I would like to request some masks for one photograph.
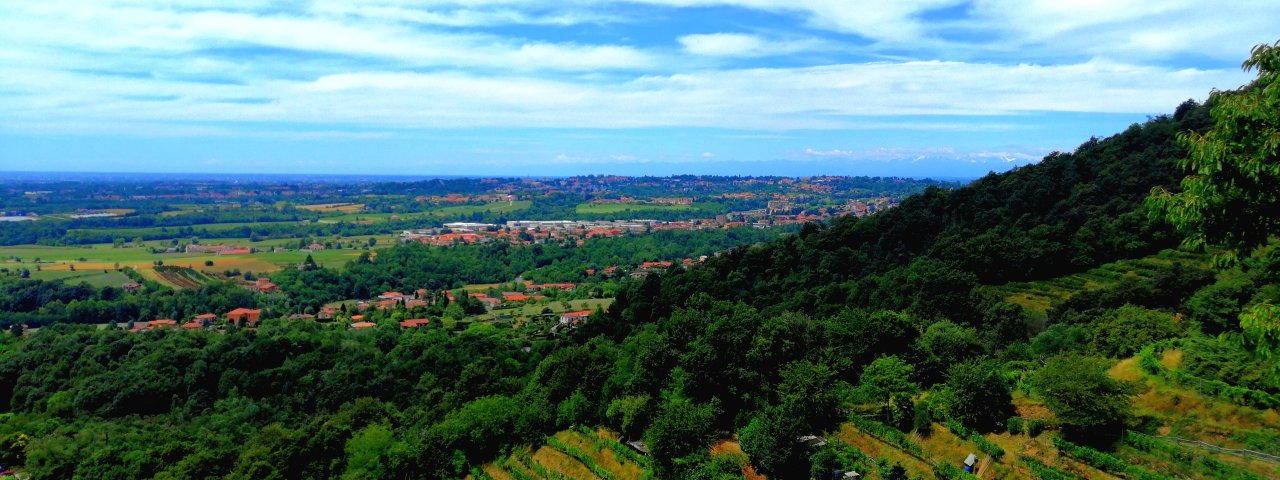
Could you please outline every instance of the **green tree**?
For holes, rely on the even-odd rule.
[[[980,339],[976,329],[969,327],[963,327],[949,321],[942,321],[931,324],[917,340],[915,346],[923,360],[918,363],[920,376],[924,383],[931,384],[940,381],[950,367],[966,359],[978,356],[984,353]]]
[[[1154,211],[1186,235],[1185,243],[1192,246],[1222,245],[1231,249],[1225,260],[1230,261],[1242,254],[1248,253],[1280,231],[1280,161],[1280,88],[1280,42],[1256,45],[1242,66],[1245,71],[1258,71],[1258,77],[1248,85],[1235,91],[1217,92],[1211,99],[1213,125],[1205,134],[1185,133],[1178,138],[1188,150],[1188,156],[1179,165],[1190,173],[1181,182],[1181,191],[1176,194],[1157,188],[1148,199]],[[1247,308],[1240,318],[1243,335],[1239,338],[1263,358],[1270,358],[1280,347],[1280,307],[1264,302]]]
[[[674,396],[667,399],[653,422],[645,433],[645,442],[653,456],[660,476],[676,473],[677,459],[705,451],[712,437],[712,422],[714,418],[714,412],[711,405],[695,403],[686,397]]]
[[[1004,423],[1007,418],[1013,415],[1014,409],[1009,387],[1000,375],[1000,366],[995,360],[970,360],[953,366],[949,369],[944,389],[944,405],[948,417],[966,426],[982,431],[994,431]]]
[[[577,390],[567,398],[560,402],[557,408],[557,419],[560,425],[580,425],[590,421],[592,407],[590,402],[581,390]]]
[[[833,386],[834,373],[825,365],[807,361],[797,361],[786,365],[781,372],[782,381],[778,388],[779,406],[782,414],[796,422],[800,428],[809,433],[821,432],[836,421],[838,414],[839,399]]]
[[[646,395],[630,395],[612,400],[607,409],[606,415],[620,430],[624,435],[629,436],[635,433],[635,427],[643,422],[648,409],[650,397]]]
[[[1169,314],[1132,305],[1126,305],[1109,312],[1098,319],[1093,326],[1092,343],[1095,350],[1100,353],[1115,357],[1127,357],[1135,353],[1148,343],[1176,336],[1180,329],[1177,321]]]
[[[892,424],[901,425],[911,412],[913,405],[911,399],[919,390],[919,386],[912,379],[914,375],[914,367],[896,356],[892,355],[878,358],[865,368],[860,378],[860,384],[866,394],[883,402],[884,412]]]
[[[383,467],[385,454],[394,443],[393,433],[387,424],[374,424],[366,427],[355,434],[346,444],[347,466],[342,479],[359,479],[380,478],[384,477]]]
[[[1273,45],[1262,44],[1253,48],[1251,57],[1242,64],[1245,71],[1257,70],[1258,76],[1251,84],[1234,91],[1216,92],[1210,99],[1213,126],[1205,133],[1186,132],[1179,135],[1179,142],[1188,149],[1188,155],[1178,165],[1190,173],[1180,182],[1181,192],[1173,193],[1158,187],[1153,190],[1148,202],[1156,213],[1186,235],[1184,243],[1194,247],[1221,245],[1232,249],[1236,254],[1245,253],[1267,242],[1269,237],[1280,231],[1280,165],[1280,96],[1280,41]]]
[[[769,408],[754,418],[739,433],[740,443],[744,452],[749,456],[753,464],[759,471],[768,475],[784,478],[791,478],[795,473],[803,471],[804,444],[796,440],[805,434],[801,422],[777,408]]]
[[[1116,380],[1107,373],[1112,361],[1100,358],[1071,355],[1059,355],[1049,359],[1043,367],[1032,377],[1032,386],[1044,400],[1046,405],[1054,414],[1066,435],[1071,439],[1096,445],[1104,445],[1118,438],[1131,414],[1130,396],[1133,392],[1132,386]]]

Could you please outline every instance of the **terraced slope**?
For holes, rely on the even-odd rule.
[[[504,459],[473,469],[467,478],[473,480],[541,480],[564,479],[587,480],[649,480],[653,475],[647,460],[615,440],[616,436],[605,429],[594,430],[578,429],[561,431],[546,439],[546,444],[536,447],[522,447]]]
[[[1128,259],[1110,263],[1081,273],[1045,280],[1029,282],[1014,282],[992,287],[1008,301],[1020,305],[1031,314],[1043,316],[1055,302],[1064,300],[1076,292],[1120,284],[1127,276],[1139,280],[1151,280],[1158,269],[1177,262],[1190,266],[1207,266],[1211,260],[1211,255],[1168,249],[1154,255],[1137,259]]]

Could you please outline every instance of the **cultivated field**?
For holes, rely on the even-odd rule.
[[[242,255],[221,255],[206,253],[152,253],[151,248],[162,250],[171,246],[170,241],[149,241],[137,246],[131,243],[118,248],[110,244],[97,244],[78,246],[48,246],[26,245],[0,247],[0,268],[7,268],[12,271],[29,270],[31,278],[52,280],[57,279],[84,280],[97,286],[110,285],[118,286],[128,281],[119,279],[124,275],[95,277],[91,275],[128,267],[137,270],[147,278],[175,286],[191,286],[187,281],[174,281],[171,275],[159,275],[154,272],[155,262],[160,260],[165,266],[188,267],[198,271],[217,272],[236,270],[243,272],[266,273],[277,271],[286,266],[299,264],[309,255],[321,266],[340,268],[367,250],[359,249],[330,249],[314,252],[297,251],[298,239],[272,239],[252,242],[244,238],[205,238],[200,243],[211,245],[234,245],[256,248],[258,253]],[[338,241],[360,247],[367,246],[370,238],[376,239],[376,249],[397,244],[398,239],[391,235],[340,237]],[[272,248],[288,244],[290,251],[275,253]]]
[[[536,448],[525,447],[517,450],[504,459],[474,469],[467,478],[473,480],[540,479],[623,480],[647,480],[653,477],[646,459],[616,441],[617,435],[603,429],[593,431],[585,429],[563,430],[546,439],[546,443]]]
[[[300,205],[295,208],[309,211],[324,212],[334,212],[351,213],[363,211],[366,205],[359,203],[330,203],[328,204]]]

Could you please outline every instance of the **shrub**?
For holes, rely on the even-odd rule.
[[[1006,429],[1009,433],[1014,435],[1021,434],[1025,432],[1024,427],[1024,420],[1020,417],[1010,417],[1006,422]]]

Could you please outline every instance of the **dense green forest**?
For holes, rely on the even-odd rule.
[[[755,470],[775,478],[826,478],[832,470],[876,471],[876,478],[908,478],[906,471],[839,442],[811,448],[796,439],[854,428],[909,453],[938,426],[974,442],[1007,477],[1075,478],[1024,452],[1007,452],[983,435],[1007,431],[1048,435],[1057,453],[1122,478],[1274,478],[1277,470],[1258,471],[1206,457],[1180,473],[1120,459],[1163,448],[1143,435],[1197,432],[1198,420],[1136,411],[1137,382],[1112,374],[1118,362],[1134,362],[1142,373],[1189,389],[1271,422],[1280,403],[1280,314],[1280,249],[1273,245],[1280,124],[1280,47],[1261,46],[1247,65],[1259,79],[1237,91],[1215,93],[1204,105],[1189,100],[1172,113],[1005,174],[991,174],[961,189],[930,189],[885,214],[806,225],[796,234],[723,252],[690,269],[675,268],[620,285],[615,305],[564,337],[529,339],[483,324],[455,333],[436,326],[406,331],[391,322],[363,332],[308,322],[267,321],[255,330],[133,333],[58,323],[22,339],[8,333],[0,342],[0,463],[16,464],[37,478],[462,478],[482,464],[572,425],[604,425],[647,444],[655,475],[665,479],[741,478],[740,466],[708,454],[713,440],[736,436]],[[1219,263],[1167,262],[1144,277],[1127,276],[1112,284],[1086,286],[1037,317],[997,293],[1006,282],[1047,280],[1174,247],[1186,240]],[[319,269],[281,274],[280,281],[313,287],[315,301],[372,289],[439,283],[419,266],[448,261],[431,249],[402,246],[340,273]],[[1280,430],[1267,423],[1232,427],[1217,418],[1211,439],[1280,456]],[[554,261],[555,253],[527,251],[505,260],[513,271]],[[943,463],[923,478],[967,478],[954,465]],[[1045,408],[1046,418],[1024,418],[1019,405]],[[86,295],[66,286],[51,295]],[[1176,369],[1163,352],[1178,351]],[[1223,204],[1233,215],[1215,216]]]

